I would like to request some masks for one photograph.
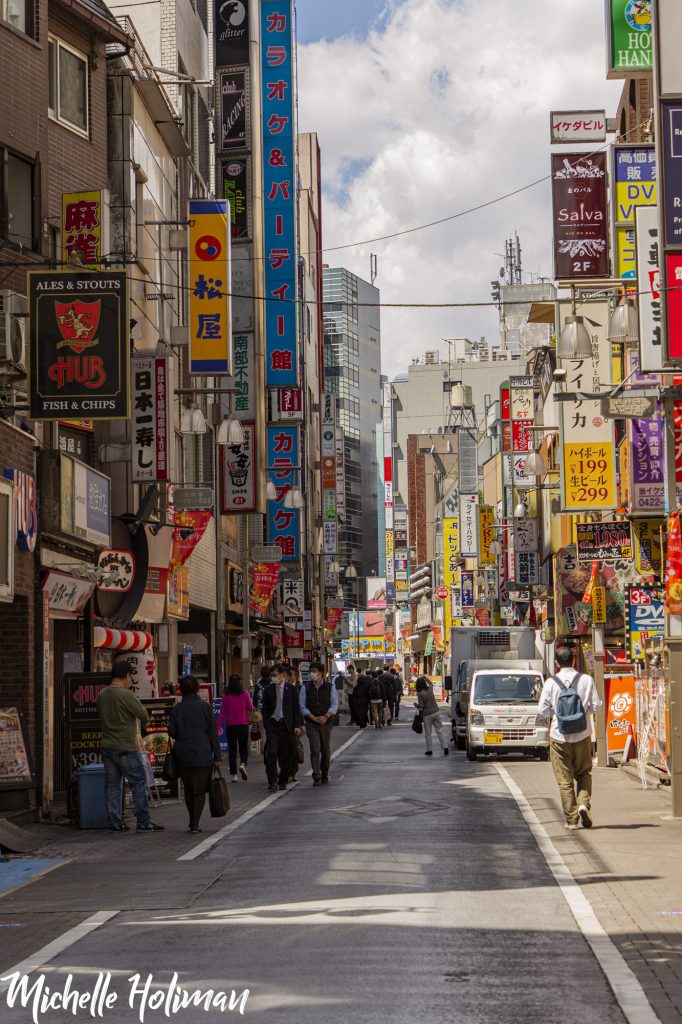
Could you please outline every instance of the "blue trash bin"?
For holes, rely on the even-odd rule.
[[[108,828],[108,821],[105,790],[105,774],[104,765],[99,763],[84,766],[78,769],[77,775],[78,793],[79,825],[80,829],[99,829]]]

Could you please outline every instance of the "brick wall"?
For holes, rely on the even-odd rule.
[[[409,546],[416,549],[416,560],[413,564],[420,565],[427,560],[427,511],[425,497],[426,476],[425,471],[425,455],[419,452],[420,435],[409,435],[407,439],[408,487],[407,507],[408,511]]]
[[[37,740],[35,661],[36,646],[35,625],[35,590],[34,555],[15,548],[15,595],[12,603],[0,602],[0,662],[2,666],[0,673],[0,707],[17,706],[24,716],[25,736],[32,762],[36,764]],[[2,454],[0,469],[9,468],[18,469],[35,477],[33,443],[28,435],[0,420],[0,450]]]

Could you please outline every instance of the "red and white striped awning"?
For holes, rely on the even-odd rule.
[[[138,630],[118,630],[98,626],[94,627],[94,648],[122,651],[140,652],[145,651],[152,647],[153,639],[149,632]]]

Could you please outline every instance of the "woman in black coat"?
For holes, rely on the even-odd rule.
[[[357,723],[360,728],[364,728],[367,726],[369,711],[369,693],[370,685],[372,681],[370,676],[363,674],[358,677],[357,682],[349,698],[351,706],[353,720]]]
[[[180,686],[182,700],[170,710],[169,734],[173,742],[173,758],[182,779],[186,804],[189,816],[189,832],[200,833],[199,822],[202,814],[214,764],[220,764],[221,756],[218,732],[211,706],[198,695],[198,681],[192,675],[181,679]]]

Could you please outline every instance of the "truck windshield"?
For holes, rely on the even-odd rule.
[[[501,672],[482,675],[477,675],[474,680],[472,702],[479,704],[497,704],[501,703],[522,704],[532,704],[538,701],[542,691],[542,679],[540,675],[524,674],[510,674]]]

